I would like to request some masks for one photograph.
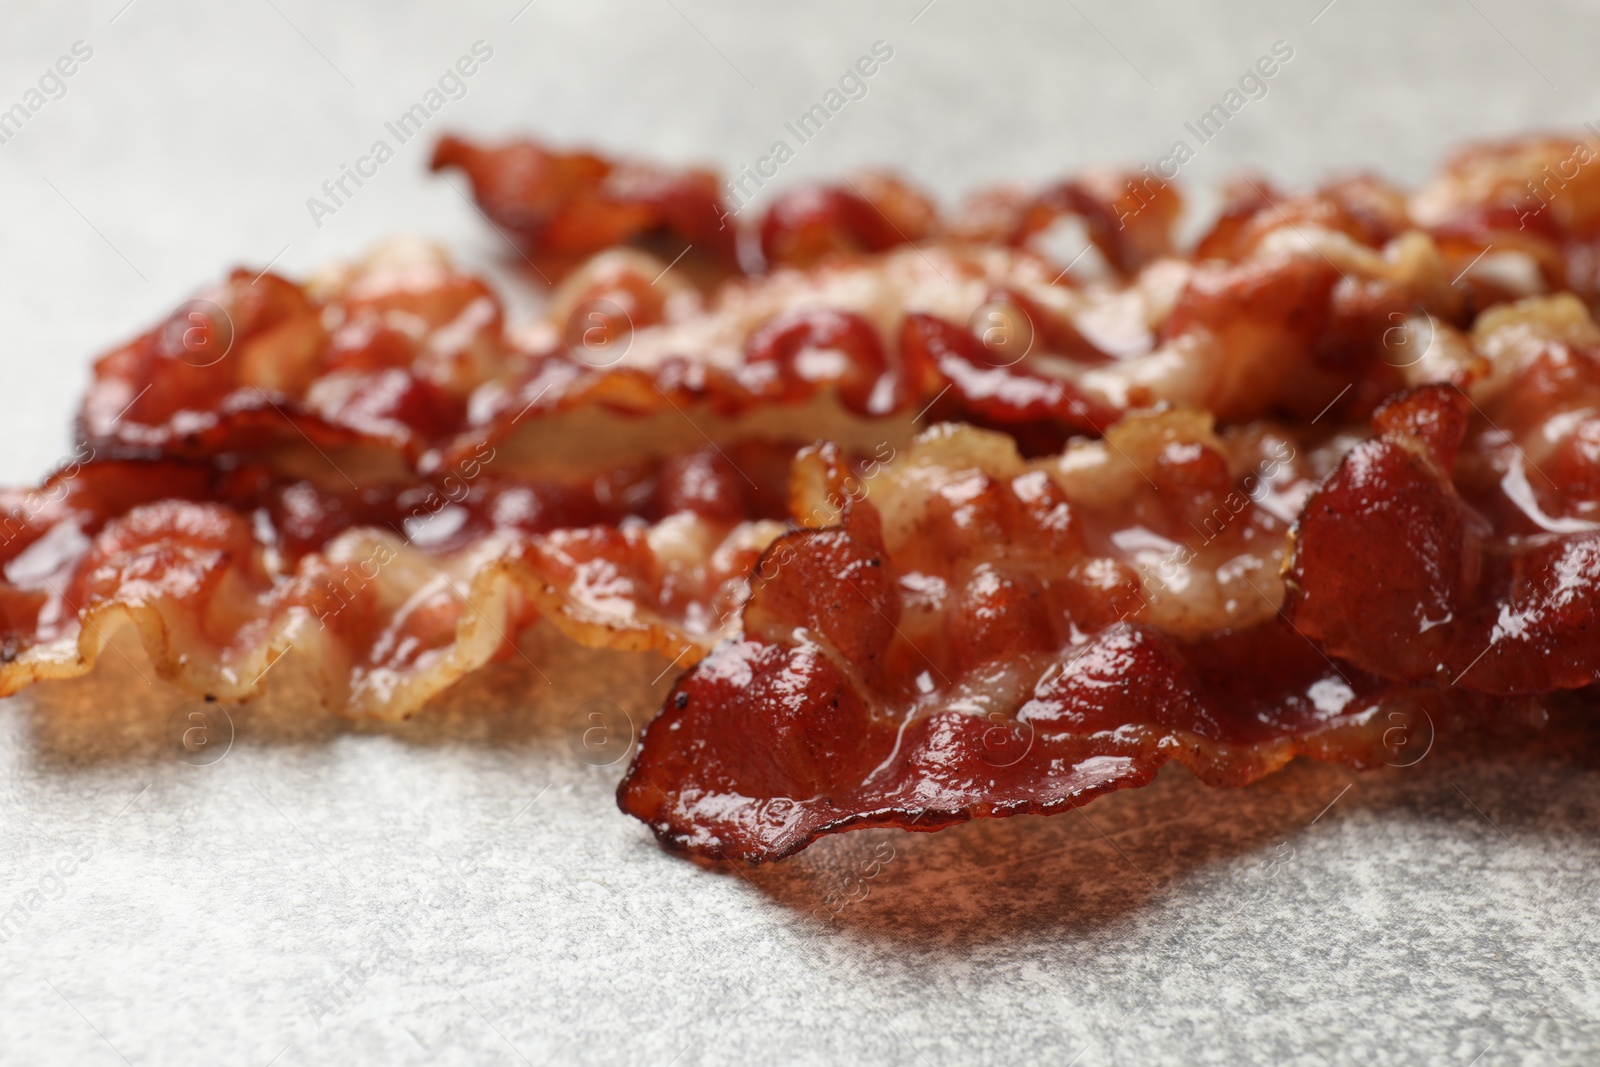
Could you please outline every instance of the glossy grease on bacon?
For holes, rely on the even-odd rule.
[[[355,717],[402,719],[470,671],[517,656],[516,637],[541,617],[581,645],[656,651],[690,663],[729,631],[760,551],[783,530],[781,500],[748,487],[739,470],[756,471],[771,485],[793,450],[752,446],[726,453],[708,446],[660,464],[613,471],[588,483],[537,483],[496,473],[492,451],[463,463],[439,482],[328,488],[249,465],[224,470],[173,461],[100,461],[58,476],[34,491],[0,497],[5,536],[0,545],[0,692],[12,693],[31,682],[87,674],[119,621],[131,621],[159,674],[196,693],[234,701],[260,695],[279,659],[291,654],[331,709]]]
[[[1432,700],[1330,659],[1280,619],[1278,574],[1288,519],[1277,514],[1310,490],[1310,470],[1291,440],[1266,427],[1218,438],[1203,413],[1175,413],[1124,421],[1108,443],[1082,443],[1054,461],[1024,463],[1007,440],[962,427],[931,431],[908,453],[859,480],[827,448],[801,457],[794,506],[815,526],[775,541],[757,567],[741,633],[684,674],[647,730],[618,796],[622,809],[646,822],[666,845],[706,857],[758,862],[787,856],[824,834],[871,825],[930,831],[966,819],[1063,811],[1112,790],[1145,784],[1171,759],[1213,784],[1242,786],[1301,754],[1369,766],[1384,761],[1388,709]]]

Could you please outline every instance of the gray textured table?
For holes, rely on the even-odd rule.
[[[403,729],[352,729],[308,713],[292,689],[235,716],[237,739],[221,761],[199,768],[174,759],[165,737],[181,696],[152,682],[132,650],[93,678],[0,703],[0,914],[23,912],[0,936],[0,1061],[8,1063],[871,1063],[1584,1063],[1600,1057],[1600,946],[1593,931],[1600,838],[1596,737],[1513,725],[1488,755],[1442,745],[1414,765],[1367,774],[1302,764],[1248,791],[1209,791],[1180,771],[1073,815],[966,826],[937,835],[861,834],[828,840],[788,863],[751,873],[706,869],[665,855],[610,800],[620,766],[590,767],[570,752],[568,723],[583,701],[605,696],[642,718],[663,689],[659,663],[601,654],[546,656],[551,682],[509,667],[488,672]],[[1368,166],[1412,180],[1461,138],[1598,119],[1594,4],[1297,2],[1272,4],[935,3],[760,5],[678,1],[316,5],[305,0],[102,0],[11,9],[0,42],[0,110],[20,101],[59,57],[92,51],[0,148],[3,314],[0,478],[31,482],[60,457],[89,359],[237,262],[300,271],[400,230],[442,238],[472,264],[498,267],[505,250],[456,191],[424,175],[425,141],[411,142],[336,213],[314,219],[305,202],[480,40],[493,54],[427,130],[515,131],[734,169],[755,160],[877,40],[894,49],[866,92],[783,167],[780,183],[875,162],[900,166],[948,197],[985,180],[1053,175],[1094,160],[1155,161],[1278,40],[1294,56],[1182,173],[1201,187],[1244,165],[1292,180]]]

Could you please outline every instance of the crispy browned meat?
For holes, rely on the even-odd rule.
[[[403,717],[471,670],[513,652],[517,634],[542,617],[582,644],[661,651],[687,669],[645,739],[619,799],[673,847],[756,862],[789,854],[822,834],[869,824],[931,829],[971,817],[1057,811],[1148,778],[1174,758],[1215,784],[1244,784],[1299,754],[1369,765],[1390,754],[1396,712],[1501,714],[1511,700],[1600,682],[1600,333],[1590,307],[1600,294],[1600,144],[1541,136],[1466,149],[1416,193],[1365,176],[1294,194],[1245,178],[1193,250],[1174,247],[1179,192],[1145,173],[1090,172],[1032,189],[988,189],[954,213],[887,173],[783,192],[763,213],[729,211],[716,176],[518,142],[486,149],[446,137],[434,165],[466,170],[485,213],[555,285],[533,322],[509,326],[496,293],[428,248],[400,244],[301,283],[242,270],[99,362],[80,416],[79,460],[37,489],[0,498],[0,690],[89,671],[114,622],[131,620],[160,672],[202,694],[247,699],[282,654],[302,656],[331,706],[359,716]],[[1075,273],[1040,252],[1062,220],[1077,220],[1103,265]]]

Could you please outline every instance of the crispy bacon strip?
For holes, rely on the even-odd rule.
[[[1033,453],[1057,451],[1072,433],[1099,434],[1127,410],[1162,403],[1205,408],[1231,422],[1282,410],[1310,417],[1336,399],[1363,412],[1405,378],[1383,342],[1409,316],[1444,313],[1423,297],[1441,266],[1424,241],[1409,258],[1345,257],[1344,266],[1315,249],[1270,247],[1240,263],[1155,262],[1126,285],[1074,287],[1031,253],[966,245],[894,250],[727,286],[710,304],[640,253],[606,253],[555,292],[546,316],[519,336],[507,335],[499,303],[480,280],[455,272],[435,253],[413,246],[385,249],[361,265],[296,286],[270,275],[235,274],[226,285],[100,361],[81,419],[82,441],[104,457],[206,459],[220,454],[294,452],[320,460],[351,450],[385,458],[395,473],[436,474],[487,445],[554,468],[575,439],[597,439],[613,453],[594,459],[601,467],[719,439],[827,437],[867,452],[878,442],[904,443],[912,416],[963,420],[1012,432]],[[1386,297],[1341,298],[1355,277]]]
[[[596,393],[654,401],[626,372],[701,360],[732,373],[766,319],[813,306],[862,316],[876,325],[893,369],[899,324],[910,313],[934,313],[988,342],[981,375],[959,373],[924,392],[911,391],[908,410],[920,410],[935,395],[947,400],[933,417],[966,419],[1015,432],[1034,450],[1055,450],[1070,432],[1099,431],[1107,414],[1158,402],[1207,407],[1232,421],[1285,411],[1307,419],[1342,395],[1341,413],[1363,418],[1402,381],[1385,357],[1382,339],[1403,317],[1422,311],[1462,326],[1474,297],[1483,304],[1505,296],[1466,269],[1474,264],[1445,251],[1408,213],[1404,193],[1373,179],[1350,180],[1308,195],[1287,198],[1263,182],[1247,182],[1190,261],[1173,258],[1172,229],[1182,203],[1175,186],[1149,174],[1104,171],[1033,190],[991,189],[951,219],[943,219],[926,197],[889,176],[875,175],[839,186],[803,187],[782,194],[756,225],[772,285],[724,284],[704,307],[691,298],[664,302],[642,292],[665,264],[640,265],[626,283],[614,257],[576,288],[584,297],[556,300],[560,309],[610,307],[597,337],[627,337],[627,345],[607,348],[622,364],[615,375],[591,381]],[[1117,281],[1085,293],[1029,255],[1019,255],[1065,214],[1080,218]],[[554,409],[564,394],[536,373],[489,411],[485,433],[536,397]],[[1037,404],[1004,405],[999,397],[1067,393],[1050,404],[1071,416],[1040,426]],[[702,395],[720,410],[750,404],[749,392],[711,378]],[[584,331],[568,314],[559,314],[532,348],[550,352],[553,338]],[[504,154],[508,174],[527,143],[484,152],[482,166]],[[999,276],[974,264],[1011,256]],[[989,281],[984,293],[965,292],[976,275]],[[976,396],[965,395],[961,382],[984,382]],[[879,400],[905,394],[886,385]]]
[[[944,244],[826,260],[807,270],[780,270],[760,279],[729,283],[708,302],[690,291],[661,296],[658,264],[633,252],[607,252],[555,292],[547,319],[522,337],[526,349],[546,354],[515,384],[487,386],[474,397],[470,428],[452,448],[506,440],[535,413],[543,418],[602,407],[642,418],[672,409],[732,417],[835,397],[849,417],[824,426],[824,435],[848,441],[861,422],[915,412],[1007,430],[1036,452],[1058,451],[1071,433],[1098,433],[1127,410],[1163,403],[1209,409],[1228,422],[1285,411],[1310,419],[1350,391],[1344,406],[1364,415],[1404,379],[1385,342],[1408,316],[1427,314],[1453,322],[1463,304],[1429,239],[1414,233],[1382,253],[1360,246],[1328,250],[1296,240],[1268,242],[1238,262],[1156,260],[1125,283],[1078,287],[1036,256],[1003,246]],[[599,352],[579,352],[570,340],[593,333]]]
[[[500,302],[481,280],[453,271],[439,254],[424,246],[398,242],[381,250],[357,269],[338,271],[300,287],[274,275],[235,271],[222,286],[182,305],[164,323],[99,360],[79,418],[80,438],[102,456],[209,458],[223,453],[259,451],[288,443],[328,450],[365,443],[415,463],[432,443],[462,426],[471,392],[483,382],[517,372],[519,355],[506,341]]]
[[[652,235],[669,234],[701,249],[731,270],[737,267],[736,232],[724,222],[726,212],[716,176],[704,170],[678,170],[638,163],[619,163],[588,152],[561,153],[524,139],[486,150],[454,136],[444,136],[436,146],[431,163],[432,170],[461,169],[471,181],[476,199],[490,219],[515,237],[542,272],[558,278],[588,256],[613,246]]]
[[[641,229],[668,229],[687,242],[697,240],[690,226],[676,223],[652,195],[617,194],[615,173],[649,175],[633,184],[649,192],[693,186],[700,215],[719,218],[718,249],[746,231],[762,255],[746,265],[759,273],[786,266],[810,267],[830,254],[882,252],[900,245],[952,241],[1027,248],[1064,216],[1079,218],[1108,265],[1123,278],[1174,252],[1173,231],[1183,203],[1177,186],[1145,170],[1097,170],[1037,188],[1001,187],[979,191],[961,211],[944,218],[928,197],[891,174],[870,173],[845,183],[793,188],[778,195],[757,222],[727,208],[712,174],[611,161],[588,153],[563,154],[529,139],[484,148],[447,136],[436,151],[435,169],[459,167],[472,179],[480,204],[495,223],[521,236],[529,254],[574,257],[635,241]],[[1307,193],[1287,194],[1265,179],[1243,179],[1232,187],[1221,217],[1195,249],[1195,258],[1245,259],[1267,237],[1284,229],[1341,259],[1353,246],[1380,252],[1409,233],[1429,236],[1447,262],[1451,281],[1469,266],[1462,286],[1482,306],[1527,293],[1528,278],[1509,278],[1530,265],[1548,287],[1594,295],[1600,272],[1600,177],[1591,165],[1600,157],[1600,139],[1543,135],[1468,146],[1446,162],[1437,175],[1413,193],[1371,176],[1344,179]],[[756,190],[728,185],[731,195],[746,199]],[[709,250],[714,240],[702,233],[699,244]]]
[[[1178,191],[1148,177],[1093,173],[1037,190],[991,190],[948,219],[919,191],[886,174],[782,195],[760,220],[729,217],[714,178],[520,144],[487,150],[447,138],[434,165],[466,169],[487,212],[561,282],[539,321],[512,332],[491,290],[426,250],[392,251],[302,284],[245,272],[100,362],[80,420],[83,463],[32,493],[0,496],[0,691],[89,670],[113,622],[132,620],[159,671],[200,693],[251,697],[283,654],[304,657],[331,704],[354,715],[404,716],[468,671],[516,652],[516,635],[541,616],[584,644],[660,650],[689,664],[620,789],[621,804],[675,848],[753,862],[785,856],[824,833],[873,824],[930,829],[972,817],[1058,811],[1148,779],[1172,758],[1218,785],[1250,782],[1298,754],[1370,765],[1391,752],[1396,719],[1599,682],[1600,468],[1600,332],[1580,298],[1600,295],[1600,144],[1544,138],[1468,150],[1416,195],[1367,177],[1292,196],[1247,179],[1190,257],[1172,254]],[[1063,215],[1080,219],[1110,270],[1089,283],[1068,277],[1032,250]],[[784,482],[795,439],[838,438],[803,453],[786,507],[758,488]],[[968,423],[931,432],[896,458],[919,417]],[[1330,428],[1373,413],[1374,437]],[[878,459],[861,478],[846,459],[870,447]]]
[[[1583,136],[1536,135],[1467,146],[1453,156],[1435,178],[1409,199],[1410,215],[1435,236],[1447,253],[1464,261],[1483,255],[1485,283],[1494,284],[1495,266],[1516,268],[1516,258],[1533,265],[1536,273],[1533,283],[1541,281],[1547,290],[1571,290],[1591,300],[1600,295],[1600,140],[1591,134]],[[1507,295],[1527,295],[1533,291],[1528,278],[1514,274],[1497,283]]]
[[[33,681],[88,673],[117,622],[131,620],[159,673],[196,693],[232,700],[257,696],[278,659],[292,654],[314,678],[328,706],[351,716],[400,719],[473,669],[517,655],[515,637],[541,616],[582,645],[657,650],[690,663],[731,629],[760,551],[783,529],[781,501],[747,486],[733,464],[778,485],[792,450],[750,446],[727,455],[709,446],[652,468],[614,471],[587,484],[534,483],[495,474],[492,451],[460,466],[440,482],[329,489],[250,466],[225,471],[174,462],[93,462],[63,472],[36,490],[0,498],[0,693],[10,693]]]
[[[1478,309],[1531,295],[1567,290],[1592,300],[1600,293],[1600,149],[1600,138],[1538,135],[1468,146],[1451,157],[1434,177],[1413,193],[1371,176],[1341,180],[1309,193],[1287,194],[1265,179],[1242,179],[1230,189],[1222,216],[1197,247],[1196,256],[1236,259],[1249,255],[1271,235],[1288,228],[1337,257],[1355,247],[1384,251],[1409,234],[1426,235],[1449,266],[1447,275]]]
[[[673,297],[691,297],[680,284],[654,285],[659,264],[596,263],[565,291],[527,345],[506,336],[500,303],[480,280],[456,272],[430,249],[405,244],[384,249],[361,265],[296,286],[273,275],[235,272],[224,286],[184,305],[165,323],[100,360],[80,418],[80,436],[98,455],[206,459],[222,454],[295,449],[323,454],[361,447],[431,475],[563,413],[638,419],[669,414],[672,429],[646,428],[640,452],[657,455],[703,440],[697,427],[706,418],[736,419],[828,400],[835,423],[905,417],[947,391],[954,411],[965,397],[1003,421],[1016,414],[1001,394],[1013,383],[1050,394],[1065,427],[1092,431],[1116,417],[1113,407],[1087,398],[1072,382],[1042,376],[970,339],[933,361],[895,347],[905,301],[931,291],[929,267],[862,268],[848,274],[784,278],[732,307],[665,320]],[[1039,288],[1041,268],[1030,262],[992,258],[982,263],[948,263],[964,280],[947,304],[958,313],[974,311],[1002,277]],[[815,413],[794,412],[786,426],[763,417],[725,437],[828,433]],[[552,426],[543,437],[571,439],[572,427]],[[626,363],[609,352],[613,344],[635,352]],[[885,430],[861,429],[865,441],[883,440]],[[522,451],[538,453],[543,442],[535,439]],[[882,326],[862,314],[883,311]]]
[[[1310,420],[1338,398],[1333,417],[1365,418],[1395,388],[1457,376],[1393,350],[1402,325],[1419,316],[1464,330],[1479,310],[1558,284],[1588,292],[1599,216],[1588,141],[1532,140],[1467,151],[1415,196],[1370,177],[1290,196],[1257,179],[1237,184],[1220,219],[1188,258],[1173,256],[1170,231],[1180,203],[1175,188],[1148,175],[1092,173],[1035,191],[994,190],[948,220],[923,195],[888,175],[781,195],[760,224],[740,220],[771,259],[761,276],[697,287],[673,263],[626,246],[665,228],[688,240],[716,209],[709,176],[676,174],[523,144],[484,150],[446,139],[440,157],[473,169],[491,208],[525,220],[528,239],[570,259],[596,252],[553,293],[545,317],[510,334],[494,293],[429,252],[393,251],[303,285],[243,274],[100,362],[81,420],[83,441],[103,455],[205,457],[227,452],[368,447],[429,475],[487,443],[534,455],[582,433],[630,443],[611,459],[681,450],[702,432],[724,441],[800,426],[858,447],[905,440],[909,416],[965,420],[1014,433],[1031,452],[1056,451],[1071,433],[1098,433],[1128,410],[1160,403],[1207,408],[1229,422],[1277,414]],[[1026,248],[1063,213],[1080,218],[1114,270],[1112,279],[1080,284]]]
[[[678,680],[618,792],[622,809],[648,823],[665,844],[704,856],[757,862],[785,857],[826,833],[869,825],[931,830],[969,818],[1062,811],[1113,789],[1142,785],[1174,758],[1213,784],[1247,784],[1300,754],[1364,765],[1383,761],[1388,712],[1435,695],[1410,693],[1326,657],[1278,617],[1285,529],[1325,458],[1267,426],[1217,436],[1204,414],[1178,412],[1124,420],[1104,442],[1080,443],[1054,461],[1023,462],[1008,439],[963,427],[934,430],[903,456],[856,481],[829,448],[807,453],[797,470],[794,506],[814,527],[777,540],[758,566],[741,636],[725,643]]]
[[[1107,261],[1125,276],[1172,250],[1171,231],[1182,205],[1176,187],[1141,174],[1100,170],[1035,191],[1003,189],[982,194],[954,220],[944,220],[928,196],[892,174],[870,171],[841,183],[801,187],[779,194],[758,220],[746,220],[738,208],[729,208],[715,175],[703,170],[676,171],[650,164],[616,161],[587,152],[564,153],[525,138],[486,148],[449,134],[435,148],[432,170],[461,169],[471,181],[478,204],[492,223],[513,235],[543,273],[560,279],[585,256],[664,233],[679,240],[667,256],[696,247],[711,253],[725,270],[761,273],[782,267],[808,268],[829,255],[876,252],[948,238],[1024,248],[1063,215],[1080,217]],[[753,195],[748,175],[724,185],[735,200]],[[740,233],[753,253],[739,262]]]
[[[1429,340],[1436,348],[1465,350],[1463,386],[1429,386],[1399,395],[1377,411],[1377,438],[1352,450],[1335,474],[1308,503],[1296,529],[1289,610],[1297,625],[1336,654],[1391,679],[1440,681],[1488,693],[1515,694],[1584,687],[1600,678],[1600,482],[1600,331],[1581,302],[1568,295],[1507,305],[1481,316],[1469,340],[1435,327]]]

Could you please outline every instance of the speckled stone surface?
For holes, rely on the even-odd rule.
[[[770,869],[706,869],[665,854],[611,800],[621,763],[596,767],[571,745],[587,702],[609,701],[623,738],[665,689],[661,661],[573,651],[538,632],[524,646],[549,680],[520,665],[486,672],[401,729],[349,728],[308,711],[291,666],[265,705],[232,711],[233,743],[205,767],[177,759],[169,738],[191,709],[137,658],[108,655],[100,675],[0,703],[0,1063],[177,1064],[464,1063],[793,1064],[1566,1064],[1600,1060],[1600,740],[1580,723],[1539,731],[1519,720],[1487,745],[1440,744],[1375,773],[1301,764],[1247,791],[1210,791],[1180,771],[1069,816],[967,825],[937,835],[847,834]],[[0,111],[81,39],[94,54],[0,151],[1,309],[0,478],[31,482],[68,450],[67,424],[91,357],[237,262],[300,271],[399,231],[440,237],[472,264],[503,270],[505,249],[457,192],[423,173],[427,144],[413,141],[319,228],[304,203],[480,39],[495,53],[428,130],[516,131],[733,169],[754,160],[876,40],[895,50],[867,90],[783,168],[779,183],[879,162],[903,167],[947,198],[986,180],[1040,177],[1094,161],[1153,162],[1277,40],[1295,51],[1267,88],[1183,168],[1202,187],[1245,165],[1293,180],[1364,167],[1415,179],[1460,139],[1600,119],[1593,3],[1240,3],[812,3],[785,7],[683,0],[316,4],[303,0],[98,0],[11,10],[0,38]]]

